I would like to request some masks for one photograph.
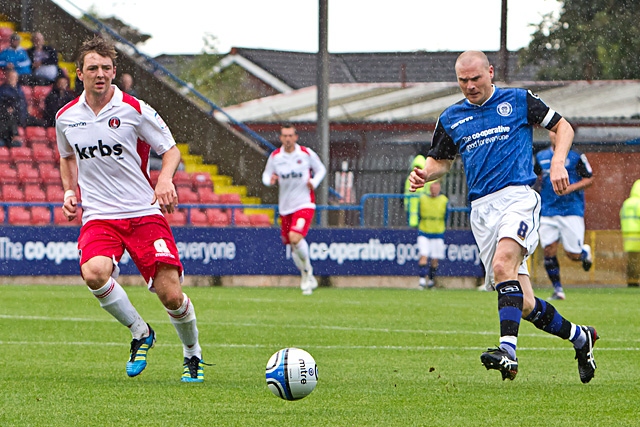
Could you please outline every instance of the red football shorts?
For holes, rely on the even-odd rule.
[[[177,266],[181,276],[183,269],[172,232],[164,216],[160,215],[150,215],[141,217],[111,220],[92,219],[82,226],[78,242],[78,248],[80,252],[80,266],[95,256],[104,256],[112,258],[119,262],[126,249],[148,285],[155,275],[157,262]]]
[[[281,235],[283,243],[286,245],[290,243],[288,235],[290,231],[300,234],[304,237],[306,236],[310,227],[315,211],[315,209],[309,208],[300,210],[288,215],[280,216],[281,222]]]

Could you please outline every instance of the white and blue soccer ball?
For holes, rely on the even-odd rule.
[[[316,387],[318,376],[316,363],[313,357],[307,351],[294,347],[281,349],[271,356],[266,366],[266,380],[268,387],[273,394],[285,400],[296,400],[304,398],[312,392]]]

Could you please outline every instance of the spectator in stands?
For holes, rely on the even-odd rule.
[[[555,193],[550,178],[551,159],[553,159],[557,136],[555,132],[549,131],[551,145],[547,148],[536,153],[534,166],[534,170],[540,183],[541,213],[539,232],[540,242],[544,250],[544,264],[545,268],[554,288],[550,300],[564,300],[566,296],[560,280],[560,267],[557,257],[558,245],[561,241],[566,256],[573,261],[582,263],[583,270],[589,271],[592,265],[592,258],[591,247],[584,243],[585,224],[584,219],[585,200],[584,189],[592,185],[594,179],[592,169],[585,155],[571,148],[568,153],[565,166],[569,175],[569,185],[561,195]]]
[[[122,91],[131,95],[135,97],[139,97],[136,90],[133,86],[133,78],[130,74],[126,73],[123,73],[120,79],[121,89]]]
[[[14,70],[9,70],[6,74],[6,80],[4,84],[0,85],[0,146],[12,147],[19,144],[13,141],[14,136],[18,135],[18,128],[21,122],[20,113],[22,109],[21,103],[23,102],[24,96],[18,85],[18,73]],[[26,107],[26,100],[24,102]]]
[[[44,126],[44,121],[32,116],[28,112],[26,99],[22,90],[18,84],[19,79],[18,74],[15,70],[11,69],[6,72],[6,80],[4,84],[0,85],[0,103],[1,109],[0,116],[3,123],[3,132],[4,137],[0,137],[4,140],[8,147],[10,142],[13,145],[20,145],[12,142],[13,136],[17,135],[17,127],[34,126]],[[12,134],[11,138],[8,137],[11,132]]]
[[[61,73],[58,64],[58,55],[56,51],[53,47],[44,44],[44,37],[39,31],[32,35],[31,39],[33,46],[26,51],[31,61],[32,72],[32,83],[36,85],[48,85],[53,83],[57,76]]]
[[[173,234],[162,212],[173,212],[178,201],[172,178],[181,158],[179,151],[169,129],[153,108],[144,103],[123,94],[112,82],[116,75],[116,52],[112,43],[96,35],[82,44],[78,53],[78,78],[83,81],[85,90],[78,100],[60,111],[56,119],[57,146],[60,153],[60,171],[64,189],[63,212],[70,221],[78,215],[78,198],[75,190],[79,186],[82,194],[83,222],[78,241],[81,274],[91,291],[105,310],[130,330],[132,337],[129,360],[125,366],[129,377],[137,376],[146,368],[148,350],[155,344],[155,331],[144,321],[130,301],[125,291],[116,281],[119,269],[117,265],[126,249],[152,291],[156,293],[165,308],[183,346],[183,382],[204,382],[204,366],[193,304],[181,288],[183,270]],[[140,149],[140,143],[145,143],[163,156],[163,166],[154,189],[150,185],[143,167],[146,163],[148,150]]]
[[[416,168],[411,174],[411,189],[415,190],[440,177],[449,171],[457,154],[461,156],[469,190],[471,227],[480,252],[481,259],[486,269],[485,282],[497,291],[500,326],[500,345],[483,353],[480,358],[485,368],[499,370],[503,379],[514,379],[518,371],[516,351],[521,318],[532,322],[537,328],[571,342],[574,346],[581,381],[587,384],[594,376],[596,366],[593,354],[593,346],[598,337],[594,327],[577,325],[568,321],[549,303],[534,295],[525,259],[533,253],[538,243],[538,230],[540,211],[540,196],[530,187],[537,180],[533,170],[533,126],[538,124],[557,133],[556,146],[550,169],[550,178],[555,192],[563,195],[569,185],[569,177],[565,164],[574,134],[571,124],[530,91],[519,88],[499,88],[493,85],[494,70],[483,51],[465,51],[456,59],[455,68],[458,84],[465,98],[445,109],[439,117],[433,136],[432,146],[423,169]]]
[[[262,177],[263,184],[267,186],[273,186],[277,184],[279,188],[279,212],[281,219],[281,235],[284,245],[290,245],[292,258],[301,275],[301,288],[304,295],[310,295],[318,285],[313,273],[313,269],[310,262],[308,243],[305,239],[315,212],[315,202],[314,192],[326,174],[326,169],[316,153],[308,147],[304,147],[297,144],[298,138],[297,132],[294,126],[288,124],[281,126],[280,135],[281,147],[273,151],[268,159]]]
[[[6,70],[15,70],[19,76],[19,83],[23,85],[27,85],[31,83],[31,61],[25,49],[20,46],[21,36],[17,33],[13,33],[10,38],[10,46],[9,46],[0,52],[0,67]]]
[[[435,181],[430,184],[428,192],[424,192],[420,193],[418,209],[418,225],[417,223],[418,234],[417,243],[420,257],[418,262],[419,268],[419,283],[420,289],[431,288],[435,286],[435,278],[440,260],[444,259],[446,250],[444,238],[448,211],[448,197],[440,193],[441,185],[440,181]],[[427,282],[427,275],[429,278]]]
[[[621,228],[623,240],[623,248],[627,256],[627,281],[628,287],[636,287],[640,286],[640,179],[635,181],[632,187],[629,198],[625,200],[620,211]]]
[[[69,78],[63,75],[59,75],[55,80],[54,87],[45,99],[43,115],[46,127],[55,127],[55,117],[58,111],[68,103],[76,98],[75,93],[69,89]]]

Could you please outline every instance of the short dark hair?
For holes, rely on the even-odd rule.
[[[297,131],[294,125],[290,123],[285,123],[281,125],[280,129],[282,132],[282,129],[293,129],[294,133],[297,134]]]
[[[117,53],[112,42],[109,41],[98,35],[96,35],[91,39],[84,41],[79,50],[76,62],[76,67],[81,70],[83,69],[84,59],[87,54],[94,52],[101,56],[111,58],[114,68],[116,64]]]

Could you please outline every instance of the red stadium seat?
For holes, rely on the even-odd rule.
[[[271,226],[271,222],[270,217],[266,214],[250,214],[249,217],[250,224],[255,227],[269,227]]]
[[[150,180],[153,187],[155,188],[155,186],[157,183],[158,177],[160,173],[160,171],[158,170],[150,170],[149,173]]]
[[[46,197],[46,202],[57,203],[63,204],[64,191],[60,183],[56,184],[51,184],[47,186],[45,191]]]
[[[169,224],[173,226],[182,226],[186,225],[187,219],[187,218],[186,212],[179,210],[176,211],[175,211],[171,214],[166,213],[165,216]]]
[[[6,202],[24,202],[25,198],[24,192],[19,188],[17,184],[3,184],[2,189],[2,200]]]
[[[57,140],[55,127],[50,127],[46,128],[46,135],[47,139],[51,144],[55,145]]]
[[[190,174],[184,171],[176,171],[173,177],[173,182],[176,187],[187,187],[191,188],[192,184],[191,182],[191,178]]]
[[[206,187],[202,187],[197,189],[197,193],[199,198],[199,202],[202,204],[216,204],[220,203],[219,195],[215,194],[211,188]]]
[[[10,154],[11,158],[14,163],[33,163],[33,153],[31,148],[25,147],[12,147],[10,150]]]
[[[229,193],[227,194],[221,194],[219,195],[219,199],[221,204],[240,204],[242,203],[240,195],[235,193]]]
[[[31,208],[31,224],[36,225],[45,225],[51,223],[51,213],[50,209],[46,207],[37,206]]]
[[[47,185],[52,184],[61,185],[61,176],[59,170],[54,167],[53,164],[45,163],[40,165],[40,172],[42,183]]]
[[[45,163],[56,163],[56,157],[53,149],[49,147],[48,143],[35,142],[31,145],[33,153],[33,158],[35,162],[40,164]]]
[[[24,95],[28,106],[31,105],[32,105],[33,91],[32,87],[30,86],[20,86]]]
[[[249,226],[251,226],[250,220],[248,215],[247,215],[241,211],[236,209],[234,215],[234,222],[236,226],[244,227]]]
[[[0,207],[0,224],[4,224],[5,220],[5,209],[4,207]]]
[[[33,86],[33,95],[32,93],[33,101],[33,105],[36,105],[44,102],[44,100],[51,91],[53,87],[53,85],[48,85],[44,86]]]
[[[25,128],[25,139],[28,144],[32,145],[36,143],[42,143],[48,145],[49,142],[46,133],[46,128],[42,127],[29,126]]]
[[[191,209],[190,212],[190,217],[191,225],[196,226],[209,226],[209,222],[206,213],[205,213],[198,209]]]
[[[78,214],[74,220],[70,221],[64,216],[62,209],[54,209],[54,224],[64,226],[80,226],[82,223],[82,211],[80,208]]]
[[[26,202],[43,202],[47,201],[46,194],[39,185],[35,184],[27,184],[24,189],[25,199]]]
[[[191,174],[192,184],[193,188],[198,189],[201,187],[206,187],[213,190],[213,183],[210,174],[205,172],[195,172]]]
[[[215,227],[224,227],[230,225],[229,217],[219,209],[215,208],[210,208],[205,210],[209,223],[209,225]]]
[[[190,187],[185,187],[179,186],[181,187],[176,187],[178,198],[180,204],[196,204],[200,201],[197,193],[193,191]]]
[[[30,183],[33,184],[33,183],[38,184],[42,182],[39,171],[33,167],[30,163],[18,163],[17,166],[18,177],[20,182],[24,184]]]
[[[19,207],[13,206],[15,207],[9,207],[9,217],[8,215],[9,224],[14,225],[31,225],[31,214],[28,209],[23,207]]]
[[[17,170],[10,167],[2,167],[4,168],[0,168],[0,183],[7,184],[17,184],[19,181]]]
[[[3,146],[1,147],[0,148],[0,162],[4,163],[9,162],[11,162],[11,157],[9,148]]]

